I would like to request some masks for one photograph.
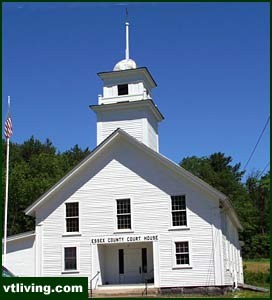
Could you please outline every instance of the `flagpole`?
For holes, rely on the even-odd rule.
[[[7,259],[6,255],[7,249],[7,226],[8,208],[8,192],[9,174],[9,142],[10,138],[8,136],[7,138],[7,142],[6,159],[6,181],[5,200],[5,211],[4,230],[4,266],[6,266]],[[8,113],[10,110],[10,96],[8,96]]]

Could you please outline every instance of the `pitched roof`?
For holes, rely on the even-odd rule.
[[[27,232],[21,233],[13,235],[7,237],[7,242],[10,242],[23,239],[25,238],[34,237],[35,235],[35,231],[29,231]],[[2,239],[2,244],[4,241],[4,239]]]
[[[90,105],[89,107],[93,109],[95,112],[104,111],[108,111],[106,110],[112,111],[115,109],[119,110],[120,108],[125,109],[129,108],[132,109],[146,107],[150,109],[154,114],[157,119],[157,121],[161,121],[165,118],[164,117],[158,108],[155,104],[152,99],[145,99],[147,100],[127,101],[121,101],[116,103],[112,103],[99,105]]]
[[[92,160],[106,147],[115,140],[119,135],[140,149],[156,159],[161,163],[173,171],[186,178],[190,181],[211,194],[221,200],[225,207],[229,212],[231,217],[239,229],[243,229],[241,224],[230,201],[226,195],[211,186],[201,179],[186,170],[177,164],[167,158],[161,154],[155,151],[141,142],[124,131],[122,129],[118,128],[101,143],[82,161],[65,176],[40,197],[32,204],[27,208],[25,210],[25,214],[33,216],[36,209],[38,207],[42,204],[59,188],[69,179],[75,175],[81,168],[87,164]]]
[[[120,70],[116,71],[100,72],[96,74],[103,80],[105,80],[105,79],[113,76],[115,77],[118,73],[118,76],[122,75],[124,77],[128,77],[129,74],[140,73],[144,75],[148,80],[151,83],[152,87],[156,87],[157,85],[155,81],[152,76],[147,67],[137,67],[139,68],[132,69]]]

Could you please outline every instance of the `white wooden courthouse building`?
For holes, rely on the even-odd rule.
[[[87,276],[90,280],[97,274],[93,284],[95,289],[105,285],[132,284],[148,281],[158,288],[195,287],[225,287],[243,283],[243,274],[241,252],[237,231],[242,228],[228,197],[159,153],[159,142],[158,125],[164,118],[152,98],[152,89],[157,86],[147,67],[137,67],[135,62],[129,58],[128,33],[128,23],[126,23],[126,58],[115,65],[113,71],[97,73],[103,82],[103,95],[98,95],[98,104],[89,107],[97,114],[97,147],[76,167],[29,207],[25,211],[26,215],[34,216],[36,220],[36,231],[9,237],[7,248],[7,267],[19,276]]]

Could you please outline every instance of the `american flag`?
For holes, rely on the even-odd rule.
[[[5,127],[4,132],[5,136],[7,139],[10,138],[13,132],[12,129],[12,122],[11,117],[9,114],[5,122]]]

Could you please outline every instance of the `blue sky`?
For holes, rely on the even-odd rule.
[[[233,157],[234,163],[240,162],[244,166],[269,115],[269,3],[62,3],[3,3],[3,84],[2,125],[5,118],[7,109],[6,96],[11,95],[14,133],[11,141],[20,143],[28,139],[31,135],[43,141],[48,137],[59,151],[65,151],[77,144],[82,148],[88,147],[92,150],[96,145],[96,116],[87,106],[97,103],[97,95],[102,92],[102,84],[96,73],[103,71],[111,71],[116,63],[125,57],[125,7],[128,7],[130,25],[130,57],[135,60],[138,66],[146,66],[159,86],[153,90],[153,99],[165,117],[160,126],[160,152],[175,162],[179,162],[182,158],[193,155],[204,156],[220,151]],[[247,175],[256,170],[262,170],[269,161],[269,126],[247,168]]]

